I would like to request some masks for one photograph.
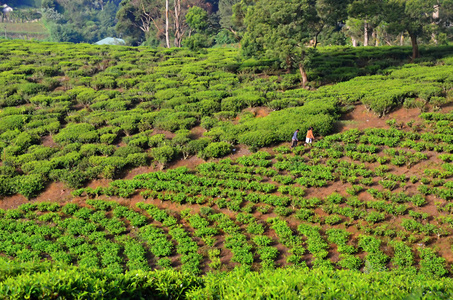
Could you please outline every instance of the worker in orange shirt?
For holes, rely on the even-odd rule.
[[[307,132],[306,139],[306,144],[310,144],[312,143],[314,138],[313,131],[313,127],[310,127]]]

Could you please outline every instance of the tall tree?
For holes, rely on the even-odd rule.
[[[237,3],[232,6],[232,11],[233,13],[232,18],[232,22],[234,30],[231,30],[235,35],[237,39],[238,39],[242,38],[243,34],[247,27],[245,23],[245,21],[248,10],[254,6],[256,1],[254,0],[239,0],[241,1]]]
[[[312,13],[313,18],[309,23],[310,35],[314,37],[312,42],[315,48],[318,43],[318,36],[322,33],[320,32],[331,30],[340,23],[344,23],[346,20],[348,15],[347,12],[347,7],[351,0],[317,0],[314,6],[316,13]]]
[[[244,55],[249,56],[256,56],[263,55],[270,58],[280,59],[281,65],[287,68],[298,67],[301,75],[302,86],[305,87],[308,81],[306,68],[312,52],[308,47],[311,38],[309,29],[313,22],[317,21],[317,13],[314,7],[314,1],[304,0],[295,1],[289,0],[258,0],[254,6],[250,6],[245,20],[247,30],[242,41],[242,50]]]
[[[133,44],[141,42],[149,38],[151,33],[154,33],[157,39],[165,35],[165,30],[163,22],[163,2],[158,0],[123,0],[117,13],[118,22],[115,29],[120,33],[133,38]]]
[[[174,0],[174,26],[175,38],[174,43],[176,47],[181,47],[181,44],[182,38],[184,34],[182,18],[181,13],[181,0]]]
[[[351,38],[353,47],[357,47],[358,46],[358,42],[363,36],[363,21],[361,20],[350,17],[346,22],[344,27],[343,28],[344,33]]]
[[[229,30],[233,30],[234,26],[232,18],[233,18],[233,6],[238,3],[242,1],[240,0],[220,0],[218,6],[219,4],[219,9],[218,13],[220,18],[219,22],[222,28],[228,29]]]
[[[53,41],[87,42],[92,43],[108,36],[114,35],[114,27],[116,22],[115,17],[119,0],[43,0],[41,3],[42,7],[41,11],[43,18],[45,24]]]
[[[369,43],[369,39],[371,34],[372,28],[376,26],[380,21],[383,8],[383,4],[384,4],[382,0],[354,0],[348,7],[348,12],[350,17],[358,19],[363,22],[363,45],[368,47]]]
[[[453,0],[438,0],[434,7],[433,18],[433,26],[435,27],[435,31],[433,33],[433,38],[437,44],[439,42],[445,42],[449,40],[448,33],[451,33],[451,29],[452,29],[451,25],[453,22]]]
[[[412,48],[412,58],[414,59],[419,57],[418,39],[425,35],[431,36],[432,24],[434,20],[433,15],[437,1],[438,0],[387,0],[385,7],[385,11],[383,15],[388,24],[387,30],[391,32],[398,33],[406,31],[410,36]]]
[[[188,27],[185,20],[185,16],[190,7],[199,6],[204,8],[207,6],[204,0],[122,0],[120,9],[117,14],[118,23],[116,28],[118,32],[122,33],[127,36],[134,36],[135,44],[139,44],[145,40],[148,42],[152,40],[167,47],[175,46],[180,48],[182,39],[183,39]],[[173,38],[173,43],[169,42]]]

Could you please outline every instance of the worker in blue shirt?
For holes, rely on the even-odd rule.
[[[291,148],[293,148],[297,146],[298,139],[297,137],[299,130],[298,128],[294,133],[292,139],[292,140]]]

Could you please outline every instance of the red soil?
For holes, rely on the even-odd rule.
[[[414,121],[414,125],[422,123],[419,109],[399,109],[381,118],[366,110],[365,106],[359,105],[351,112],[343,116],[339,123],[338,129],[340,132],[356,128],[360,130],[368,128],[390,128],[386,121],[395,119],[397,123],[401,125],[401,130],[408,130],[407,122]],[[83,198],[74,198],[70,195],[71,190],[65,187],[61,182],[52,183],[36,198],[29,200],[20,195],[5,197],[0,201],[0,208],[5,209],[17,208],[21,204],[29,202],[55,201],[60,203],[71,202],[83,202]],[[405,167],[397,168],[393,167],[391,173],[398,174],[415,175],[422,178],[424,169],[437,166],[441,163],[435,152],[426,152],[430,160],[421,162],[409,169]],[[311,188],[307,189],[306,197],[317,197],[321,198],[336,192],[348,197],[345,188],[351,185],[347,183],[336,182],[324,188]],[[442,237],[430,240],[430,246],[435,246],[439,253],[449,262],[453,262],[453,254],[450,246],[452,241],[450,237]],[[147,200],[146,203],[151,203],[169,211],[178,212],[189,207],[193,213],[199,212],[200,205],[196,204],[192,205],[188,204],[181,205],[166,201]],[[230,261],[232,254],[229,250],[223,247],[224,236],[218,235],[214,246],[221,249],[221,261],[223,265],[222,270],[230,269],[234,265]],[[193,169],[205,161],[195,156],[185,159],[181,159],[170,163],[166,168],[175,168],[183,166]],[[123,179],[131,179],[137,175],[160,170],[159,166],[154,164],[150,166],[134,168],[123,175]],[[427,197],[428,203],[425,207],[414,209],[420,212],[425,212],[435,217],[440,215],[435,205],[437,199],[433,196]],[[108,198],[117,201],[121,204],[135,207],[136,203],[145,201],[138,193],[127,199],[121,199],[117,197]],[[276,262],[277,266],[282,266],[286,264],[285,258],[288,253],[287,248],[280,244],[276,246],[280,253]],[[237,145],[230,158],[234,159],[252,153],[243,145]],[[334,227],[344,228],[353,234],[351,243],[356,244],[356,239],[360,232],[356,226],[361,222],[356,220],[355,225],[346,228],[344,224],[339,225]],[[269,113],[269,109],[260,107],[247,109],[257,117],[266,117]],[[111,180],[101,179],[89,182],[88,187],[108,186]],[[265,223],[267,218],[276,216],[274,213],[264,214],[257,212],[253,215],[261,222]],[[191,133],[194,138],[202,137],[205,131],[201,126],[191,129]],[[43,146],[52,147],[56,145],[50,135],[42,138]],[[414,194],[419,183],[413,184],[408,183],[404,190],[408,194]],[[295,231],[299,223],[294,217],[290,216],[287,220],[290,227]],[[338,261],[338,254],[334,246],[329,251],[329,256],[332,261]],[[171,138],[175,135],[168,131],[154,130],[154,134],[163,133],[167,138]],[[226,209],[220,209],[213,207],[233,218],[237,214]],[[398,217],[387,221],[390,228],[400,222]],[[364,201],[371,201],[371,196],[367,193],[361,193],[360,198]],[[268,230],[267,234],[275,240],[278,240],[273,230]],[[449,112],[453,110],[453,106],[444,107],[441,112]],[[322,217],[326,215],[320,208],[314,211]],[[304,255],[304,259],[310,261],[312,256],[308,253]],[[369,168],[374,169],[374,164],[366,164]],[[172,260],[176,264],[177,258],[172,256]],[[198,241],[200,246],[205,245],[199,239]],[[400,187],[395,192],[404,191]],[[208,260],[204,264],[207,271]],[[382,249],[387,253],[391,249]],[[362,259],[364,254],[359,254]],[[266,148],[265,152],[272,148]],[[191,226],[185,226],[187,230]]]
[[[418,108],[410,109],[401,108],[389,114],[384,117],[380,118],[375,114],[371,111],[368,111],[363,105],[359,105],[352,111],[343,116],[341,124],[341,131],[344,131],[352,129],[357,129],[362,130],[368,128],[385,128],[387,129],[391,127],[385,123],[386,121],[395,119],[398,125],[404,123],[404,126],[407,127],[407,122],[414,121],[419,122],[421,121],[419,117],[420,111]]]

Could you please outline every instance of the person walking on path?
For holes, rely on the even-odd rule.
[[[297,134],[298,136],[299,129],[297,129],[294,133],[292,139],[291,149],[292,148],[293,148],[297,146],[298,139]]]
[[[314,138],[313,131],[313,127],[310,127],[307,132],[306,139],[306,144],[310,144],[312,143]]]

